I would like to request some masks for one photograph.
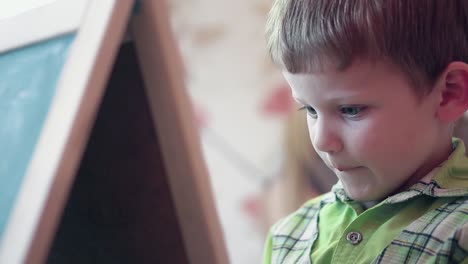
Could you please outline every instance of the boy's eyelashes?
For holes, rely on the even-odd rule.
[[[340,111],[343,115],[350,116],[354,117],[357,116],[363,112],[367,107],[365,106],[342,106],[344,107],[340,107]]]
[[[308,112],[306,113],[312,116],[312,117],[316,117],[317,115],[317,111],[316,113],[315,109],[309,106],[303,106],[299,108],[298,111],[306,110]]]
[[[340,106],[339,109],[339,113],[346,117],[355,118],[359,117],[362,112],[367,109],[367,106],[356,106],[352,105],[350,106]],[[318,117],[317,116],[317,112],[313,107],[304,105],[298,109],[298,111],[305,110],[306,110],[309,115],[314,118]]]

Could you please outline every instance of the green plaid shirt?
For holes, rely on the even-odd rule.
[[[377,205],[366,210],[358,203],[353,201],[347,197],[341,184],[335,185],[331,192],[305,203],[299,210],[278,222],[271,228],[265,247],[263,263],[468,263],[468,159],[465,155],[465,148],[462,141],[455,139],[453,152],[447,160],[412,187],[405,191],[389,197]]]

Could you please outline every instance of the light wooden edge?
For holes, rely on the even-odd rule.
[[[228,263],[228,259],[221,227],[215,207],[210,181],[201,150],[199,133],[194,120],[191,104],[185,89],[183,64],[170,28],[167,7],[165,1],[142,0],[140,11],[131,20],[131,29],[136,45],[153,119],[157,132],[170,187],[189,259],[191,264]]]
[[[90,4],[75,40],[72,44],[69,54],[58,82],[56,91],[31,161],[26,172],[25,177],[12,212],[7,224],[5,233],[0,245],[0,263],[43,263],[46,257],[62,211],[94,121],[95,117],[115,55],[125,29],[133,2],[132,0],[93,0]]]
[[[0,54],[15,48],[21,47],[35,42],[39,42],[52,37],[65,34],[77,30],[81,23],[90,0],[56,0],[56,1],[20,14],[15,16],[0,20],[0,36],[3,36],[0,45]]]

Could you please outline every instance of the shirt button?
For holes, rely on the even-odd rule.
[[[356,232],[352,231],[354,232],[349,232],[346,237],[347,241],[354,245],[359,244],[362,239],[362,235],[358,232]]]

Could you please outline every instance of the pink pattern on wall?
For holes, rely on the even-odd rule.
[[[266,99],[263,103],[261,107],[261,113],[269,117],[283,117],[287,115],[290,111],[293,103],[291,96],[290,88],[288,84],[283,82],[283,83],[278,84],[278,86],[274,88],[272,92],[268,94]]]

